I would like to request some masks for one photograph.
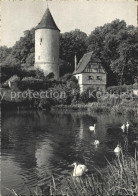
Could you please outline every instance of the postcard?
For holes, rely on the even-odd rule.
[[[97,196],[132,196],[137,195],[138,191],[138,79],[138,33],[137,29],[138,19],[138,1],[128,0],[17,0],[1,0],[0,32],[1,88],[0,95],[1,107],[1,196],[8,196]]]

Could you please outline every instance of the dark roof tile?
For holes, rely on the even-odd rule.
[[[43,16],[41,21],[40,22],[36,27],[35,29],[42,29],[43,28],[48,29],[52,29],[60,31],[57,26],[50,12],[49,8],[47,8]]]
[[[97,58],[93,55],[93,52],[91,52],[84,54],[84,55],[79,62],[77,66],[77,70],[74,71],[73,74],[78,74],[83,72],[87,65],[90,61],[93,62],[101,62],[101,60]]]

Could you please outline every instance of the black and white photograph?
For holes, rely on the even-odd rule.
[[[0,94],[1,110],[0,114],[1,130],[1,186],[0,196],[138,196],[138,190],[138,0],[132,0],[11,0],[1,0],[0,29],[0,69],[1,89]]]

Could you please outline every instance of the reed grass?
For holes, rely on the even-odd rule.
[[[128,103],[130,102],[121,102],[123,101],[118,102],[118,103],[113,100],[108,99],[106,100],[101,100],[98,102],[88,103],[86,104],[82,103],[67,105],[56,105],[51,108],[54,110],[72,111],[90,111],[100,113],[108,113],[110,112],[118,114],[127,114],[138,115],[138,104],[137,100],[133,100],[135,101]]]
[[[53,176],[52,178],[52,182],[49,187],[49,191],[47,192],[46,193],[43,189],[38,194],[37,190],[36,190],[28,196],[78,196],[137,196],[138,194],[138,167],[137,154],[135,151],[135,157],[131,157],[126,154],[123,154],[121,151],[120,155],[115,158],[111,164],[107,159],[107,165],[106,169],[102,170],[96,170],[96,174],[94,175],[89,173],[82,177],[73,178],[72,176],[67,178],[64,181],[64,186],[60,187],[56,186],[55,180]],[[15,196],[19,196],[16,192],[12,190],[12,194]]]

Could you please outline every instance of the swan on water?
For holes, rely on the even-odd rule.
[[[96,145],[100,144],[99,140],[95,140],[94,143],[94,145]]]
[[[118,144],[116,148],[115,147],[114,152],[119,153],[121,150],[121,148],[119,144]]]
[[[94,131],[95,133],[95,129],[96,125],[95,123],[94,126],[89,126],[90,131]]]
[[[121,128],[123,131],[124,133],[125,131],[125,125],[124,123],[121,127]]]
[[[129,125],[128,121],[126,125],[127,129],[128,129],[130,125]]]
[[[76,162],[71,165],[74,166],[73,175],[73,177],[77,177],[81,176],[87,172],[88,170],[86,166],[84,165],[79,164],[78,166]]]

